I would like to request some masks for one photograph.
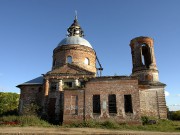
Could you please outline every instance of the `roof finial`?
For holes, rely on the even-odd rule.
[[[77,20],[77,10],[75,10],[75,20]]]
[[[68,28],[67,33],[68,31],[68,37],[72,36],[76,36],[83,37],[84,35],[84,33],[81,27],[78,23],[77,16],[77,12],[75,9],[75,19],[72,25]]]

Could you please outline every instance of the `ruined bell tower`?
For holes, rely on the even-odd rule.
[[[158,82],[159,80],[158,74],[158,70],[156,64],[155,56],[154,51],[153,39],[149,37],[139,37],[132,39],[130,43],[131,50],[132,56],[132,61],[133,67],[132,72],[132,76],[137,76],[139,80],[139,81],[144,82]]]
[[[159,76],[155,58],[154,49],[153,39],[149,37],[144,37],[140,36],[142,37],[137,37],[131,40],[130,44],[132,56],[132,62],[133,66],[132,71],[132,75],[130,76],[134,76],[138,78],[138,82],[140,101],[140,107],[141,115],[144,116],[152,116],[157,118],[166,119],[167,117],[167,111],[165,98],[164,89],[166,85],[160,82],[159,80]]]

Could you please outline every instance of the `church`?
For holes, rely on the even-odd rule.
[[[53,123],[59,123],[63,124],[77,122],[81,122],[90,120],[101,121],[113,120],[119,123],[141,124],[141,116],[150,116],[162,119],[167,119],[167,110],[164,91],[165,85],[159,81],[158,72],[154,51],[153,38],[140,36],[135,38],[130,41],[130,45],[132,57],[132,72],[130,76],[101,76],[102,67],[91,44],[84,38],[84,32],[78,22],[77,16],[76,15],[73,24],[67,29],[68,34],[66,38],[62,39],[53,52],[52,69],[48,72],[39,77],[18,85],[17,87],[20,88],[19,113],[21,115],[32,115],[32,111],[41,117]],[[99,64],[99,68],[97,67],[97,63]]]

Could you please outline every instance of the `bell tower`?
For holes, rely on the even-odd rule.
[[[130,43],[132,58],[133,69],[132,70],[132,76],[137,76],[139,80],[139,81],[144,82],[158,82],[159,80],[158,74],[158,70],[156,64],[155,56],[154,51],[153,39],[149,37],[137,37],[133,39],[132,39]]]

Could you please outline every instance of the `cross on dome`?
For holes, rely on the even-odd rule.
[[[73,24],[67,29],[68,35],[68,37],[75,36],[84,37],[84,32],[81,27],[78,23],[77,16],[77,12],[75,12],[76,14],[75,13],[75,18]]]

